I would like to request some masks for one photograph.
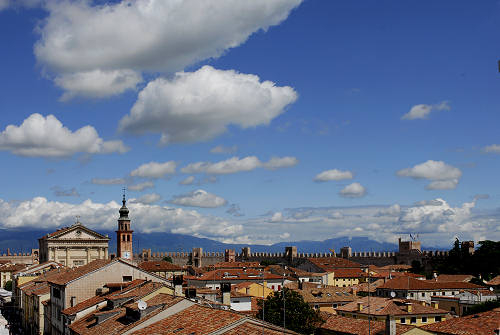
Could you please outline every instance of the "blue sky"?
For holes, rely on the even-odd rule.
[[[364,236],[391,242],[410,233],[419,233],[424,245],[449,245],[455,236],[465,239],[500,239],[499,195],[500,141],[499,135],[500,79],[497,62],[500,58],[500,1],[340,1],[282,0],[245,2],[226,0],[210,4],[197,1],[18,1],[0,0],[0,41],[3,49],[0,65],[0,151],[2,179],[0,206],[5,214],[0,220],[0,228],[52,228],[73,223],[75,215],[92,228],[113,229],[122,187],[126,187],[136,230],[185,233],[230,242],[268,243],[306,239],[320,240],[341,236]]]

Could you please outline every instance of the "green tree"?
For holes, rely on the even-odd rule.
[[[264,301],[264,320],[279,326],[283,326],[283,314],[285,314],[285,324],[286,328],[302,334],[312,334],[315,330],[322,320],[320,317],[319,313],[312,308],[304,301],[302,296],[296,292],[285,288],[280,292],[274,292],[267,297]],[[259,310],[256,318],[262,319],[262,300],[258,301]],[[285,305],[283,302],[283,294],[285,294]],[[282,313],[284,309],[286,313]]]
[[[171,263],[173,263],[173,261],[171,257],[170,256],[166,256],[161,260]]]
[[[4,286],[4,289],[8,291],[12,291],[12,281],[10,280],[6,282]]]

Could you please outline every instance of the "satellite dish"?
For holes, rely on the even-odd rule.
[[[396,293],[393,291],[391,291],[390,294],[391,297],[394,298],[396,297]]]
[[[492,293],[494,289],[493,288],[493,287],[490,287],[489,289]]]
[[[138,303],[138,309],[141,310],[141,311],[146,309],[147,307],[147,303],[145,301],[141,300],[139,300]]]

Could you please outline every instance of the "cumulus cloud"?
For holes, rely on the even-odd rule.
[[[177,166],[177,163],[174,161],[170,161],[162,163],[152,161],[152,162],[147,163],[140,166],[129,174],[133,177],[152,178],[154,179],[161,178],[168,174],[174,174]]]
[[[426,186],[426,189],[431,190],[442,190],[453,189],[457,186],[462,173],[460,169],[447,164],[442,161],[437,161],[429,160],[425,162],[417,165],[413,167],[404,169],[397,171],[397,175],[403,177],[409,177],[415,179],[426,179],[432,182]]]
[[[494,144],[486,146],[482,149],[483,154],[484,153],[489,153],[500,154],[500,145],[498,144]]]
[[[155,186],[153,182],[149,181],[145,181],[145,182],[134,184],[128,186],[127,189],[133,191],[142,191],[148,188],[152,188]]]
[[[78,76],[100,70],[110,84],[103,93],[116,94],[120,87],[130,88],[134,84],[126,85],[120,81],[112,81],[113,75],[109,76],[112,71],[121,71],[174,72],[203,60],[221,56],[226,50],[242,45],[252,33],[261,30],[267,30],[270,26],[277,25],[287,18],[291,10],[298,6],[302,0],[263,0],[245,1],[221,0],[213,2],[158,0],[121,1],[95,5],[90,1],[79,0],[75,1],[51,1],[47,3],[48,17],[39,27],[40,37],[34,48],[37,60],[45,70],[59,78],[73,75]],[[76,90],[72,92],[73,86],[61,86],[69,91],[67,97],[97,93],[83,89],[76,84]]]
[[[65,92],[60,99],[62,101],[67,101],[77,96],[93,98],[102,98],[120,94],[127,90],[135,90],[138,84],[143,81],[142,76],[135,71],[126,69],[103,71],[98,69],[93,71],[64,74],[56,77],[55,80],[56,85],[62,88]]]
[[[95,178],[91,179],[91,181],[92,184],[101,185],[116,185],[123,184],[126,182],[125,179],[121,178]]]
[[[195,177],[193,176],[189,176],[187,177],[181,181],[180,180],[179,184],[184,185],[192,185],[194,183]]]
[[[150,193],[152,194],[145,194],[140,197],[136,199],[130,199],[129,203],[153,204],[161,199],[161,197],[159,194],[155,193]]]
[[[351,179],[353,178],[353,173],[350,171],[345,170],[345,171],[340,170],[336,169],[330,169],[332,170],[327,170],[320,173],[315,176],[314,181],[319,182],[331,181],[333,180],[338,181],[342,180]]]
[[[237,150],[238,149],[236,145],[231,146],[227,146],[219,145],[210,150],[211,153],[218,154],[234,154]]]
[[[0,134],[0,150],[5,150],[17,155],[35,157],[69,157],[78,153],[95,154],[106,154],[115,152],[124,153],[130,150],[120,141],[104,141],[92,126],[85,126],[73,132],[64,126],[55,116],[51,115],[45,117],[37,113],[31,115],[19,126],[9,125]]]
[[[186,194],[174,196],[169,202],[173,204],[184,206],[196,207],[209,208],[214,208],[224,206],[227,204],[227,201],[221,197],[203,190],[199,189]]]
[[[209,140],[227,131],[227,125],[236,125],[244,129],[261,125],[267,125],[276,117],[283,113],[286,106],[294,102],[297,98],[297,93],[289,86],[279,87],[269,81],[260,82],[258,75],[242,74],[232,70],[217,70],[210,66],[205,66],[195,72],[184,72],[178,73],[171,79],[159,78],[149,83],[139,94],[138,99],[127,116],[121,119],[119,126],[120,130],[135,134],[156,133],[162,134],[161,143],[196,142]]]
[[[262,164],[263,167],[270,170],[275,170],[281,168],[293,167],[294,166],[298,164],[298,159],[294,157],[272,157],[269,161]]]
[[[116,228],[118,213],[121,204],[114,201],[106,203],[97,203],[90,200],[86,200],[78,204],[73,204],[55,201],[50,201],[43,197],[36,197],[29,200],[17,202],[8,202],[0,199],[0,209],[2,213],[0,220],[0,227],[7,228],[37,228],[52,229],[73,224],[75,216],[79,215],[83,224],[92,229],[112,230]],[[129,203],[130,216],[134,226],[134,230],[148,233],[153,232],[166,232],[190,234],[200,237],[214,238],[220,240],[241,235],[243,230],[242,225],[232,223],[217,217],[203,215],[194,210],[138,203]]]
[[[356,198],[363,197],[366,193],[366,189],[359,183],[355,182],[344,187],[339,193],[342,197],[352,198]]]
[[[206,162],[200,162],[192,163],[182,168],[181,172],[188,174],[199,173],[203,173],[216,175],[231,174],[240,172],[251,171],[261,167],[273,170],[280,168],[284,168],[296,165],[299,161],[294,157],[273,157],[267,162],[262,162],[255,156],[248,156],[241,159],[238,157],[233,157],[226,160],[214,163]]]
[[[278,222],[282,222],[284,219],[284,217],[282,213],[280,212],[275,212],[272,216],[270,220],[270,222],[276,223]]]
[[[411,108],[409,112],[402,116],[402,119],[407,120],[422,119],[426,119],[432,111],[450,110],[451,108],[446,100],[442,102],[434,105],[422,104],[415,105]]]

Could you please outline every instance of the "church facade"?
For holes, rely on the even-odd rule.
[[[97,259],[108,259],[109,245],[110,238],[94,231],[77,222],[71,226],[60,229],[52,233],[46,235],[39,239],[39,253],[40,263],[50,261],[54,261],[69,267],[78,267],[89,263]]]

